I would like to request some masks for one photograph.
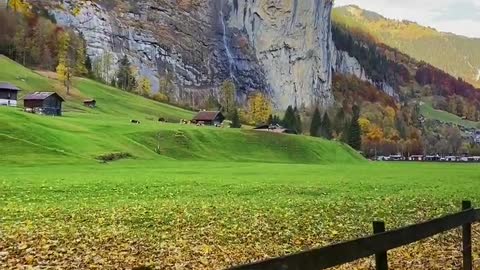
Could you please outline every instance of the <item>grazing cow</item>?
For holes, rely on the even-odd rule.
[[[131,120],[131,123],[136,124],[140,124],[140,121],[136,120]]]
[[[165,118],[161,117],[160,117],[158,121],[161,122],[166,122]]]

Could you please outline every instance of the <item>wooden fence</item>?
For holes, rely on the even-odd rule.
[[[462,226],[463,244],[463,270],[472,270],[472,253],[471,224],[480,221],[480,209],[473,209],[470,201],[463,201],[461,212],[426,222],[402,228],[392,231],[385,232],[385,226],[384,222],[373,222],[374,235],[321,248],[251,264],[230,268],[230,270],[319,270],[342,265],[363,258],[375,255],[376,270],[388,270],[388,262],[387,251],[407,245]]]

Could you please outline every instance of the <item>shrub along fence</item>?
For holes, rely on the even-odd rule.
[[[318,270],[342,265],[360,259],[375,255],[376,270],[388,270],[388,262],[387,251],[407,245],[459,227],[463,227],[463,251],[463,270],[472,270],[472,255],[471,224],[480,221],[480,209],[473,209],[470,201],[464,201],[462,204],[462,211],[426,222],[386,232],[384,222],[373,222],[374,235],[321,248],[251,264],[230,268],[230,270]]]

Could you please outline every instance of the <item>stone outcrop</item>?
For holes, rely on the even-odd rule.
[[[260,0],[256,1],[246,0],[229,0],[230,14],[228,24],[231,28],[237,29],[243,33],[255,50],[255,54],[265,73],[266,80],[271,88],[274,99],[280,108],[284,108],[289,105],[294,105],[301,107],[319,103],[323,105],[327,105],[333,102],[331,91],[332,72],[331,65],[331,17],[332,2],[328,0]]]
[[[64,0],[62,6],[58,7],[58,1],[46,1],[40,3],[49,6],[59,24],[70,26],[83,34],[88,42],[88,53],[95,62],[108,52],[113,54],[113,60],[109,69],[112,76],[117,62],[125,53],[138,69],[139,75],[150,78],[154,90],[159,90],[162,80],[173,78],[175,87],[170,94],[176,101],[195,103],[202,97],[217,93],[219,85],[226,79],[234,80],[239,90],[239,100],[243,101],[251,91],[262,91],[270,95],[277,109],[284,109],[287,105],[308,106],[315,103],[327,105],[334,101],[331,92],[332,68],[331,14],[332,0],[181,0],[93,1],[84,5],[77,16],[72,15],[73,8],[80,0]]]
[[[347,75],[351,75],[356,77],[363,81],[369,82],[390,96],[398,100],[399,99],[399,95],[395,89],[390,85],[386,82],[382,82],[374,81],[370,78],[364,69],[356,58],[351,56],[345,51],[334,49],[332,55],[333,68],[336,73]]]

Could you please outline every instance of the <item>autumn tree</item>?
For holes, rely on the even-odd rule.
[[[86,63],[87,61],[86,48],[86,44],[82,34],[80,36],[77,41],[77,45],[74,54],[75,52],[75,74],[79,76],[84,76],[88,74],[89,73],[87,69]]]
[[[168,72],[168,69],[165,74],[165,75],[160,78],[159,91],[159,92],[168,97],[169,100],[174,95],[175,87],[174,81],[174,77],[172,72]],[[218,100],[215,99],[215,100],[218,105]]]
[[[384,138],[384,134],[381,128],[375,125],[374,125],[372,126],[371,126],[366,134],[366,138],[369,142],[373,143],[375,152],[375,158],[377,155],[377,151],[378,145]]]
[[[131,91],[135,89],[136,87],[136,80],[133,74],[133,72],[130,61],[127,56],[128,55],[124,55],[124,57],[120,60],[118,70],[116,76],[116,86],[122,89],[127,91]]]
[[[459,154],[459,151],[462,145],[462,138],[461,131],[456,127],[448,127],[444,129],[445,139],[447,140],[449,147],[450,145],[451,154]]]
[[[136,91],[139,95],[146,97],[150,97],[152,94],[152,87],[151,83],[149,79],[145,77],[142,77],[139,81]]]
[[[113,56],[113,54],[107,51],[105,51],[102,55],[94,60],[92,69],[96,79],[100,80],[105,83],[109,83],[112,79],[112,70],[111,70],[114,63]]]
[[[227,81],[224,81],[220,89],[220,102],[224,110],[227,114],[228,118],[231,118],[229,114],[233,112],[236,105],[236,87],[234,83],[230,80],[225,80]]]
[[[265,123],[269,120],[268,119],[272,112],[272,107],[270,102],[266,96],[261,93],[257,93],[255,94],[249,98],[248,105],[248,116],[252,124],[256,124]]]
[[[14,39],[14,45],[16,49],[16,61],[22,63],[25,67],[26,63],[28,50],[28,45],[27,41],[28,37],[26,32],[25,29],[21,28],[16,33]]]
[[[156,92],[158,93],[153,94],[152,99],[154,99],[156,101],[160,102],[165,103],[169,102],[169,97],[165,95],[165,94],[161,92]]]
[[[9,0],[8,3],[8,8],[14,11],[15,12],[20,13],[26,16],[30,16],[31,14],[31,5],[27,2],[29,1],[21,0]]]
[[[312,121],[310,127],[310,136],[317,137],[321,136],[320,135],[319,133],[322,122],[321,116],[318,107],[317,107],[314,112],[313,116],[312,117]]]
[[[59,40],[58,64],[56,69],[58,80],[62,82],[65,88],[68,96],[70,93],[71,81],[72,77],[72,73],[71,64],[69,60],[69,56],[70,38],[68,32],[62,32],[60,35]]]

